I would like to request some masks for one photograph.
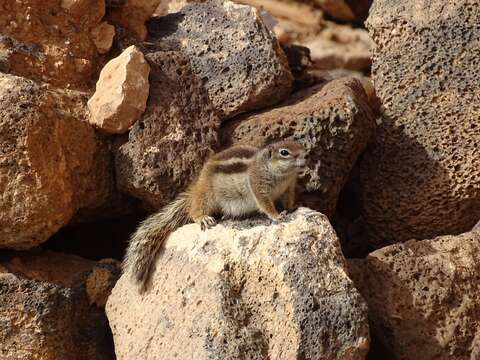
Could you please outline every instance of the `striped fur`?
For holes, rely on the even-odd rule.
[[[149,217],[140,225],[131,239],[123,265],[124,273],[129,272],[135,282],[140,284],[141,290],[145,289],[152,272],[152,266],[162,245],[171,233],[181,226],[193,220],[204,229],[215,225],[215,215],[231,218],[243,217],[259,211],[265,213],[272,221],[281,218],[274,204],[278,199],[283,203],[285,208],[290,210],[294,207],[296,178],[299,168],[305,163],[303,146],[293,141],[282,141],[267,146],[262,149],[244,145],[232,147],[212,156],[204,165],[197,179],[186,192],[181,194],[170,204],[164,207],[160,212]],[[290,154],[282,155],[282,149],[288,149]]]
[[[171,233],[188,222],[189,197],[188,193],[181,193],[174,201],[166,206],[159,212],[152,215],[142,222],[130,240],[123,263],[123,273],[130,273],[134,280],[140,284],[142,289],[144,289],[150,277],[153,263],[163,243]]]

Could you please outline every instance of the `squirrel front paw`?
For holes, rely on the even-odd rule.
[[[277,224],[285,221],[289,212],[286,210],[284,210],[276,216],[270,216],[270,218],[272,221],[272,223]]]
[[[216,225],[217,224],[216,220],[213,217],[206,215],[197,219],[195,222],[199,224],[201,228],[202,232],[203,231],[212,227]]]

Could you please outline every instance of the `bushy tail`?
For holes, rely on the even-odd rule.
[[[171,233],[188,222],[188,209],[189,197],[188,193],[181,193],[174,201],[167,205],[157,213],[152,215],[142,222],[136,231],[132,236],[123,262],[123,272],[131,275],[134,281],[139,283],[141,289],[144,289],[149,279],[153,263],[163,243]]]

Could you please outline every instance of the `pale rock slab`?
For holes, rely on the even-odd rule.
[[[122,54],[108,62],[101,71],[94,95],[88,102],[88,107],[90,111],[90,115],[89,122],[93,125],[108,133],[119,134],[127,132],[130,128],[145,110],[149,92],[149,79],[150,67],[146,61],[141,51],[136,47],[132,45],[122,52]]]
[[[121,277],[108,300],[106,310],[114,337],[116,355],[118,360],[131,359],[256,359],[363,359],[368,351],[369,334],[365,303],[346,274],[346,265],[335,233],[325,216],[306,208],[302,208],[287,216],[285,222],[274,224],[264,218],[253,218],[242,221],[226,221],[203,233],[197,224],[186,225],[171,235],[156,262],[150,288],[141,295],[127,273]]]

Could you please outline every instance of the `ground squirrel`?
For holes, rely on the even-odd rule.
[[[210,157],[204,165],[197,179],[186,192],[182,193],[171,203],[155,214],[146,219],[132,236],[123,265],[124,272],[130,274],[143,290],[150,275],[150,269],[163,242],[173,231],[192,220],[200,225],[203,230],[216,224],[215,216],[222,216],[226,218],[238,218],[260,211],[276,222],[281,216],[274,205],[278,199],[286,210],[293,210],[295,205],[295,190],[298,172],[305,164],[305,153],[302,145],[293,141],[279,141],[261,149],[250,146],[234,146]]]

